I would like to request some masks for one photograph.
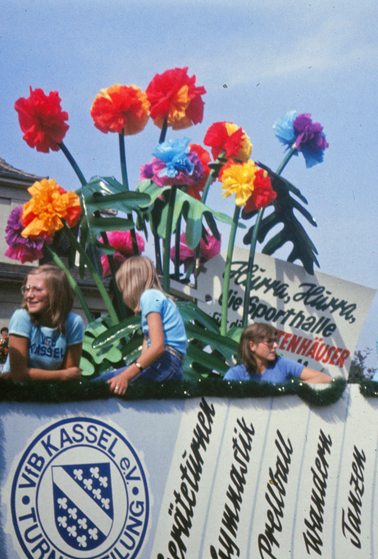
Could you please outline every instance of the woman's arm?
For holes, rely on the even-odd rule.
[[[29,368],[27,365],[28,361],[29,339],[21,336],[9,335],[10,378],[16,382],[25,382],[39,380],[50,381],[77,380],[81,378],[81,370],[79,367],[82,343],[68,346],[61,370],[46,370],[34,368]]]
[[[330,383],[333,379],[328,375],[324,373],[317,371],[307,367],[305,367],[302,371],[299,378],[305,382],[310,384],[317,383]]]
[[[165,351],[164,334],[162,322],[160,313],[156,312],[152,312],[147,315],[148,330],[150,339],[150,344],[147,348],[147,342],[146,337],[143,343],[142,353],[138,361],[143,369],[154,363]],[[109,380],[110,390],[117,395],[125,395],[129,381],[141,372],[134,362],[119,375]]]

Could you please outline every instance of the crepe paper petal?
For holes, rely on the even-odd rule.
[[[74,191],[67,192],[57,184],[55,180],[51,179],[43,179],[42,181],[34,183],[28,190],[32,197],[32,199],[24,205],[21,220],[25,228],[22,233],[23,237],[53,236],[54,233],[63,227],[63,218],[71,228],[77,223],[81,215],[80,199]]]
[[[125,135],[133,135],[142,131],[148,122],[149,116],[148,112],[149,104],[146,94],[139,88],[133,85],[128,86],[116,84],[106,89],[102,89],[93,102],[90,113],[94,121],[94,126],[104,133],[113,132]]]
[[[113,259],[115,264],[116,269],[129,257],[134,255],[130,230],[126,231],[115,231],[107,232],[108,241],[111,246],[117,250],[113,255]],[[101,261],[103,268],[103,275],[104,277],[110,273],[108,257],[105,255],[101,255]],[[145,244],[141,235],[136,232],[139,255],[143,253],[145,248]],[[99,241],[103,243],[102,239]]]
[[[297,115],[296,111],[291,111],[275,122],[273,127],[276,136],[282,144],[286,145],[287,149],[293,147],[297,149],[296,156],[300,150],[305,158],[306,167],[308,168],[323,161],[324,151],[329,145],[324,134],[322,126],[318,123],[313,123],[310,114],[304,113]]]
[[[226,158],[234,158],[243,161],[247,161],[252,153],[252,144],[243,129],[232,123],[223,121],[215,123],[209,127],[204,139],[204,144],[211,147],[213,158],[215,161],[224,150]]]
[[[188,137],[182,139],[172,140],[159,144],[153,153],[154,157],[151,162],[141,167],[140,181],[150,179],[160,187],[177,185],[175,186],[191,186],[197,184],[204,176],[204,171],[203,166],[196,152],[190,152],[188,147],[189,141]]]
[[[18,113],[20,127],[24,134],[23,138],[31,148],[35,148],[40,152],[47,153],[51,150],[56,151],[60,149],[59,145],[62,141],[69,127],[65,121],[68,120],[68,113],[61,110],[61,100],[57,91],[50,92],[48,96],[42,90],[38,88],[33,91],[30,86],[30,98],[19,98],[15,104],[15,109]]]
[[[207,231],[206,242],[201,237],[200,246],[200,258],[202,264],[219,254],[221,249],[221,240],[216,238]],[[180,236],[180,248],[179,252],[180,256],[180,264],[184,264],[185,272],[189,266],[195,259],[195,250],[187,246],[185,238],[185,231]],[[175,253],[175,247],[172,247],[170,253],[170,258],[174,263]]]
[[[222,183],[223,197],[227,197],[235,193],[235,202],[237,206],[245,206],[252,197],[249,207],[249,211],[267,206],[277,196],[273,190],[267,172],[260,169],[255,165],[253,161],[250,160],[244,163],[236,164],[230,161],[221,169],[220,179]]]
[[[202,97],[206,92],[204,86],[195,86],[196,76],[189,77],[187,74],[188,67],[166,70],[163,74],[156,74],[148,86],[146,90],[147,97],[150,104],[150,115],[155,125],[162,129],[164,121],[167,120],[167,125],[171,127],[175,130],[184,129],[196,124],[201,123],[203,118],[204,104]]]

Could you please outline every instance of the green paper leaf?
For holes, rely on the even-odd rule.
[[[105,348],[123,338],[128,337],[134,333],[137,329],[141,327],[141,321],[140,316],[132,316],[113,327],[109,328],[103,333],[97,336],[96,340],[93,343],[93,349],[101,348]]]
[[[113,231],[125,231],[130,230],[134,228],[134,224],[132,220],[121,218],[113,217],[109,218],[93,217],[89,217],[88,221],[92,235],[102,232]],[[94,243],[96,240],[94,237]]]

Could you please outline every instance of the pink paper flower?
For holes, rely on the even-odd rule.
[[[114,231],[107,233],[109,244],[117,250],[113,255],[114,262],[117,270],[123,262],[129,257],[133,255],[133,250],[131,236],[131,231]],[[109,262],[107,255],[101,255],[101,261],[103,268],[103,277],[104,277],[110,274]],[[139,254],[143,253],[145,246],[144,241],[140,234],[136,233]]]
[[[207,243],[201,238],[200,245],[200,258],[201,264],[211,259],[219,254],[221,249],[221,240],[217,240],[212,234],[211,236],[207,230]],[[185,272],[190,264],[190,263],[194,261],[195,255],[195,250],[188,247],[185,241],[185,233],[180,234],[180,264],[184,264]],[[170,251],[170,257],[172,261],[174,261],[175,255],[175,247],[172,247]]]
[[[17,206],[12,211],[8,219],[7,225],[5,230],[6,234],[6,241],[9,246],[5,252],[5,256],[19,261],[23,264],[26,262],[33,262],[42,258],[43,254],[42,250],[44,243],[51,244],[52,240],[52,237],[43,237],[29,238],[31,237],[24,238],[21,234],[24,228],[21,219],[23,210],[21,206]]]

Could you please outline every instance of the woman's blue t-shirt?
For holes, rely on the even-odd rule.
[[[30,316],[25,309],[19,309],[14,312],[11,318],[9,326],[9,335],[17,335],[29,339],[28,368],[34,368],[46,370],[60,370],[67,347],[83,341],[84,329],[82,318],[78,315],[70,312],[65,323],[66,331],[65,336],[55,328],[51,328],[43,326],[34,326],[30,319]],[[3,372],[10,372],[9,354],[3,368]]]
[[[158,312],[161,316],[163,328],[165,345],[169,345],[181,353],[185,355],[188,344],[187,337],[183,321],[179,312],[174,302],[165,296],[161,291],[154,289],[148,289],[142,295],[140,301],[142,326],[143,334],[149,339],[149,335],[147,319],[147,315],[152,312]]]
[[[302,364],[287,358],[277,357],[276,361],[268,366],[266,370],[261,374],[253,374],[248,372],[244,364],[239,365],[229,369],[224,376],[224,380],[241,381],[253,380],[259,382],[282,383],[292,378],[299,378],[305,366]]]

